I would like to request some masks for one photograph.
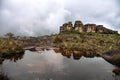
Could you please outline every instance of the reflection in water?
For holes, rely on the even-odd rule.
[[[8,58],[8,60],[16,62],[17,60],[21,60],[23,57],[24,53],[20,53],[18,54],[14,54],[7,56],[2,55],[4,56],[1,58],[3,60],[0,60],[0,64],[2,64],[4,60],[7,60]]]
[[[79,54],[73,53],[73,57],[75,60],[79,60],[82,56],[83,55]]]
[[[4,59],[0,57],[0,64],[3,64],[1,63],[5,60]]]
[[[23,57],[24,53],[18,53],[20,54],[16,54],[7,56],[3,56],[1,61],[0,64],[0,80],[10,80],[7,75],[5,75],[2,67],[1,66],[4,60],[9,60],[15,62],[17,62],[17,60],[21,60]]]
[[[68,58],[71,58],[72,55],[74,60],[79,60],[82,56],[92,58],[96,56],[96,54],[91,52],[92,51],[87,51],[85,52],[81,51],[71,50],[71,51],[66,49],[62,50],[62,49],[53,50],[57,53],[60,53],[64,56]]]
[[[95,57],[93,58],[86,58],[82,56],[83,54],[83,52],[77,51],[66,51],[68,50],[62,51],[58,51],[57,53],[52,50],[48,50],[50,51],[45,51],[40,54],[36,52],[26,51],[23,57],[24,58],[18,58],[22,60],[17,60],[17,61],[12,59],[10,60],[4,60],[3,64],[1,65],[0,66],[1,72],[5,73],[10,79],[11,80],[50,80],[48,79],[57,80],[113,80],[117,77],[112,75],[114,75],[112,72],[112,71],[115,67],[104,60],[105,59]],[[65,57],[61,56],[63,55],[67,57]],[[73,59],[71,58],[73,55]],[[62,54],[59,54],[60,53]],[[74,59],[76,60],[73,60]]]
[[[9,79],[6,75],[2,74],[0,74],[0,80],[9,80]]]

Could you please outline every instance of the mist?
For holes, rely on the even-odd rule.
[[[0,36],[1,36],[8,32],[11,32],[17,35],[34,36],[38,36],[52,34],[59,33],[59,27],[65,22],[79,20],[83,21],[83,23],[91,23],[102,24],[106,27],[111,29],[119,31],[120,34],[120,26],[119,28],[120,22],[120,14],[119,16],[120,11],[119,7],[120,2],[117,0],[0,0]]]

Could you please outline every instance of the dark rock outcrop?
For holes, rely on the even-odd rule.
[[[60,33],[67,31],[74,30],[77,32],[89,32],[96,33],[109,34],[118,34],[118,32],[116,31],[111,30],[106,28],[102,25],[90,24],[85,24],[85,26],[82,22],[82,21],[77,20],[76,22],[75,20],[74,28],[72,22],[64,23],[60,28]]]
[[[100,56],[110,63],[119,67],[120,67],[120,59],[119,54],[120,56],[120,50],[111,50],[113,51],[109,51],[105,53],[101,54],[100,55]]]
[[[118,69],[114,69],[113,72],[114,73],[117,75],[120,75],[120,68],[116,68]]]

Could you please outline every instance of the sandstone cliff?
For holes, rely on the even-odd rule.
[[[74,27],[72,23],[73,22],[64,23],[60,28],[60,33],[67,31],[75,30],[77,32],[88,32],[97,33],[110,34],[118,34],[118,32],[116,31],[111,30],[106,28],[102,25],[90,24],[85,24],[85,25],[81,22],[83,21],[78,21],[80,20],[76,21],[75,22]]]

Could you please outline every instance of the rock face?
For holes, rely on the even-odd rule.
[[[84,31],[87,32],[96,32],[96,24],[85,24],[84,27]]]
[[[83,28],[83,23],[80,21],[75,21],[74,28],[75,30],[79,32],[83,32],[84,31]]]
[[[60,28],[60,32],[69,31],[73,28],[72,22],[67,22],[69,23],[64,23]]]
[[[60,33],[67,31],[74,30],[77,32],[89,32],[87,33],[91,32],[96,33],[111,34],[118,34],[118,32],[116,31],[111,30],[106,28],[102,25],[90,24],[85,24],[85,25],[81,22],[83,21],[78,20],[76,21],[75,22],[74,27],[72,23],[73,22],[64,23],[60,28]]]

